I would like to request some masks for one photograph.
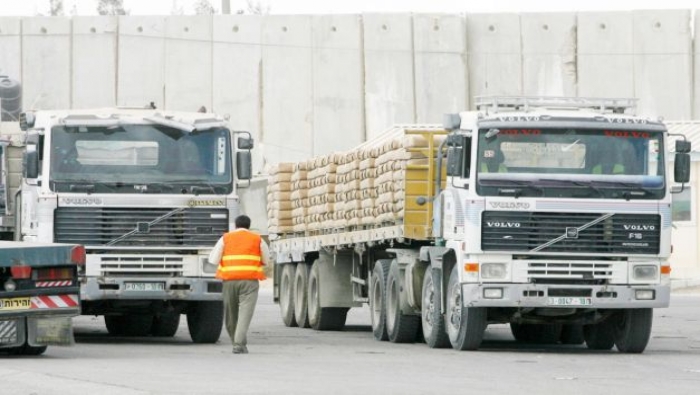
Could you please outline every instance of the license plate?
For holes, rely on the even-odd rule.
[[[10,298],[0,299],[0,310],[4,311],[13,310],[20,310],[27,309],[31,308],[31,302],[29,297],[21,297],[19,298]]]
[[[164,291],[165,287],[163,282],[125,282],[125,291]]]
[[[592,298],[588,297],[549,297],[547,304],[553,306],[586,306],[592,304]]]

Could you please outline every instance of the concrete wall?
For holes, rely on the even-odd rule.
[[[310,156],[347,149],[377,135],[395,123],[440,123],[443,113],[473,108],[475,95],[571,95],[639,98],[639,113],[671,119],[700,118],[700,44],[692,39],[691,10],[594,13],[500,14],[386,14],[291,16],[248,16],[236,15],[192,16],[54,17],[0,17],[0,71],[24,82],[24,107],[49,109],[66,107],[143,106],[152,101],[159,108],[195,111],[201,107],[230,116],[232,128],[251,132],[257,141],[253,169],[261,172],[266,164],[303,159]],[[696,32],[700,30],[700,21],[695,17]]]

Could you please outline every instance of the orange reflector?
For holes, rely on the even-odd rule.
[[[79,265],[84,265],[86,261],[86,251],[84,246],[80,245],[73,247],[71,251],[71,261],[76,264]]]
[[[665,265],[667,266],[661,266],[661,274],[665,274],[667,275],[671,273],[671,266],[669,265]]]
[[[477,263],[465,263],[464,268],[465,271],[468,272],[478,272],[479,270],[479,264]]]
[[[11,266],[11,273],[13,278],[18,279],[26,279],[30,278],[32,270],[32,266],[21,265]]]

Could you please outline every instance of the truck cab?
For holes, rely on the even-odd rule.
[[[232,131],[225,119],[210,113],[163,112],[151,109],[109,109],[26,112],[21,115],[20,125],[27,133],[22,159],[23,167],[21,187],[15,203],[17,239],[29,241],[79,243],[85,246],[87,253],[86,266],[80,271],[82,314],[103,315],[109,332],[116,335],[153,336],[174,336],[181,314],[186,314],[193,342],[214,343],[219,337],[222,323],[221,282],[213,277],[217,268],[207,262],[209,252],[219,238],[231,228],[239,210],[238,190],[251,176],[250,150],[253,144],[249,133]]]

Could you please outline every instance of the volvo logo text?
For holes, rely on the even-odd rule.
[[[520,228],[522,224],[515,222],[487,222],[487,226],[491,227],[502,228]]]
[[[524,202],[489,202],[489,203],[492,208],[509,209],[527,209],[530,207],[530,203]]]
[[[655,225],[627,225],[623,224],[624,231],[625,230],[648,231],[655,231],[656,229]]]

